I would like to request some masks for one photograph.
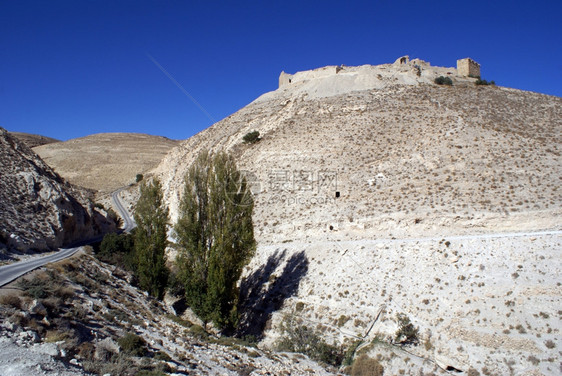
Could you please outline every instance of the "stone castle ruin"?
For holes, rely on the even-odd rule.
[[[462,76],[467,77],[480,77],[480,64],[479,64],[470,58],[466,58],[457,60],[457,73]]]
[[[299,82],[306,82],[311,80],[333,76],[339,74],[344,76],[348,76],[353,73],[371,71],[380,76],[386,72],[390,74],[392,80],[396,75],[411,71],[415,73],[421,82],[433,82],[434,76],[447,75],[457,76],[459,78],[473,78],[480,77],[480,65],[470,58],[466,58],[457,60],[457,68],[432,67],[430,63],[417,58],[410,60],[408,54],[400,57],[392,64],[385,64],[376,66],[366,65],[358,67],[351,67],[342,65],[338,66],[328,66],[307,71],[302,71],[291,74],[281,71],[279,78],[279,88]],[[413,80],[403,79],[413,85]]]

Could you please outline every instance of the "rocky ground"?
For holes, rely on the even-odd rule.
[[[172,314],[170,308],[129,285],[130,275],[114,267],[98,262],[87,252],[38,271],[26,277],[26,282],[15,283],[0,290],[0,363],[3,375],[71,375],[91,374],[132,375],[142,371],[175,375],[326,375],[338,372],[318,364],[299,354],[279,353],[258,349],[256,345],[232,338],[217,338],[204,332],[202,328]],[[133,354],[125,349],[120,341],[128,334],[140,336],[145,341],[141,353]]]
[[[94,207],[91,192],[79,189],[68,184],[36,154],[23,143],[0,127],[0,255],[3,260],[19,252],[50,250],[80,240],[91,238],[114,228],[114,223],[106,218],[106,213]]]
[[[256,291],[247,290],[248,306],[259,311],[249,317],[261,320],[266,344],[277,340],[285,315],[297,313],[328,339],[346,343],[365,335],[375,322],[365,341],[373,345],[370,354],[385,356],[380,361],[390,373],[446,372],[447,367],[475,374],[556,374],[560,372],[560,284],[561,176],[562,102],[560,98],[495,86],[475,86],[476,79],[457,76],[455,69],[420,65],[421,73],[414,64],[389,65],[341,68],[338,73],[316,77],[314,71],[302,73],[299,80],[266,94],[234,114],[188,140],[167,155],[155,172],[161,177],[174,221],[177,217],[183,175],[200,149],[225,149],[234,154],[252,182],[255,202],[254,220],[258,251],[245,275],[250,281],[261,281],[261,290],[271,301],[255,301]],[[420,330],[422,343],[406,355],[387,341],[397,330],[396,314],[405,313]],[[244,134],[259,130],[261,140],[253,144],[243,143]],[[452,78],[453,86],[437,86],[432,79],[443,74]],[[426,360],[414,364],[417,355]]]

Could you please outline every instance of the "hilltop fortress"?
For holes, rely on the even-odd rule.
[[[365,77],[356,80],[361,76],[372,76],[382,81],[386,81],[390,80],[397,83],[413,84],[415,82],[421,82],[432,81],[439,76],[450,76],[458,81],[462,81],[467,78],[475,78],[480,77],[480,65],[470,58],[466,58],[457,60],[457,68],[433,67],[430,63],[417,58],[411,60],[407,55],[399,58],[392,64],[384,64],[375,66],[369,65],[365,65],[357,67],[350,67],[342,65],[338,66],[328,66],[312,70],[298,72],[294,74],[289,74],[282,71],[279,77],[279,88],[289,85],[337,75],[352,77],[357,79],[353,81],[364,81]],[[407,77],[409,72],[412,77]]]

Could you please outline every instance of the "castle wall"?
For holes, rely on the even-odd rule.
[[[476,62],[473,60],[469,58],[464,58],[466,59],[461,59],[457,60],[457,73],[462,76],[469,77],[467,76],[480,77],[480,65]]]
[[[340,67],[334,66],[328,66],[326,67],[320,68],[309,71],[298,72],[293,75],[288,74],[282,71],[279,78],[279,87],[292,83],[311,80],[337,74]]]
[[[279,77],[279,87],[281,87],[288,84],[292,82],[292,79],[293,75],[285,73],[286,72],[282,71]]]

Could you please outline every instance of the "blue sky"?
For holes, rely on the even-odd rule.
[[[0,2],[0,126],[9,130],[41,134],[63,140],[103,132],[141,132],[183,140],[214,123],[205,112],[217,121],[233,113],[264,93],[277,88],[279,73],[283,70],[290,73],[335,64],[356,65],[389,63],[405,53],[440,66],[455,66],[457,58],[470,57],[481,63],[482,77],[504,86],[562,96],[562,1],[478,1],[466,2],[444,1],[260,1],[108,1],[102,0],[74,1],[4,1]],[[162,72],[150,57],[160,64],[202,107],[203,111]]]

